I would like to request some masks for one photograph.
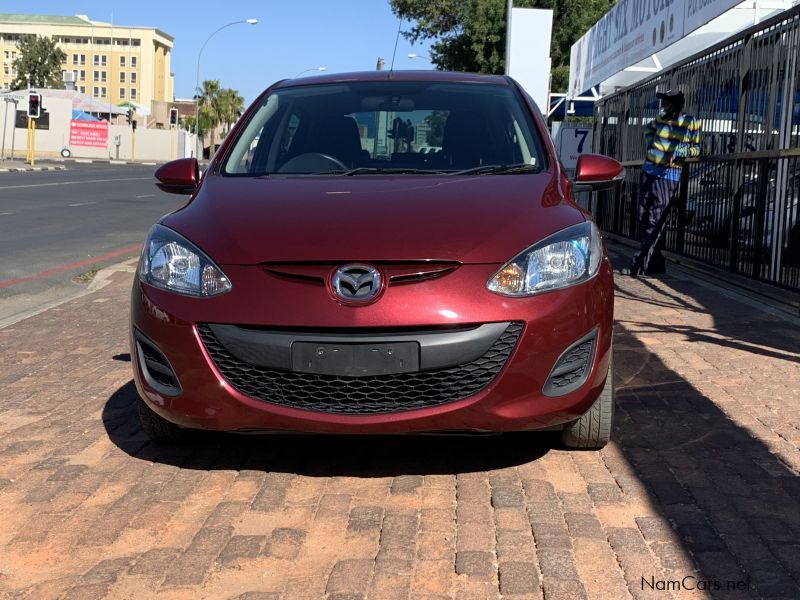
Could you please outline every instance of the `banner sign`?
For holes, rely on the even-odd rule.
[[[575,97],[629,66],[635,64],[686,36],[741,2],[741,0],[619,0],[593,27],[572,46],[570,62],[569,95]]]
[[[108,121],[96,121],[70,120],[70,146],[79,146],[105,148],[108,146]]]

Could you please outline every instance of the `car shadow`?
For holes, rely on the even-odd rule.
[[[128,454],[139,459],[198,470],[256,470],[322,477],[338,476],[381,477],[404,475],[454,474],[507,468],[537,460],[558,444],[558,435],[552,432],[537,433],[444,435],[336,435],[280,433],[250,434],[231,434],[194,431],[190,445],[179,447],[160,446],[150,443],[139,425],[136,413],[136,389],[132,380],[115,391],[105,404],[102,417],[108,436],[115,445]]]

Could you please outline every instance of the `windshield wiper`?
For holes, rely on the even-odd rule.
[[[323,174],[336,174],[346,176],[351,176],[365,174],[440,174],[444,171],[436,170],[399,167],[358,167],[353,169],[345,171],[331,171]]]
[[[459,171],[449,172],[448,175],[453,175],[457,176],[462,175],[504,174],[538,171],[539,167],[535,165],[524,163],[504,165],[483,165]]]

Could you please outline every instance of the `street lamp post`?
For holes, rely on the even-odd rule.
[[[301,76],[306,73],[313,71],[319,71],[321,72],[326,70],[326,66],[319,66],[321,67],[310,68],[303,71],[302,71],[293,77],[297,78]]]
[[[198,54],[196,74],[195,103],[195,128],[196,146],[199,138],[198,130],[199,124],[199,99],[198,95],[199,91],[200,65],[201,56],[205,47],[212,38],[223,29],[238,24],[245,24],[254,25],[258,23],[258,19],[246,19],[232,22],[222,26],[213,32],[205,41],[202,45]]]
[[[409,53],[406,58],[412,59],[421,58],[426,60],[431,61],[430,57],[426,55],[421,55],[414,53]]]

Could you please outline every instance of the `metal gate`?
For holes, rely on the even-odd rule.
[[[598,100],[595,107],[593,150],[620,160],[626,168],[626,182],[616,191],[602,193],[595,203],[595,220],[605,231],[634,239],[638,237],[636,202],[640,172],[645,153],[644,126],[658,114],[659,106],[655,91],[681,87],[686,97],[685,111],[699,119],[703,127],[702,157],[687,161],[667,225],[664,244],[667,250],[722,269],[800,292],[800,77],[800,5],[782,13],[677,64],[644,81]]]

